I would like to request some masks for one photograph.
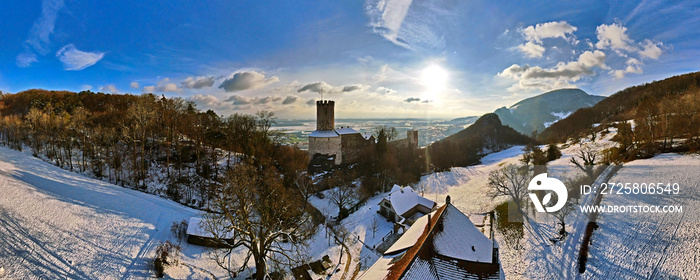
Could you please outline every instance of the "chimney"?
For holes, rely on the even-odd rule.
[[[448,195],[447,194],[445,201],[445,203],[449,205],[450,203],[451,205],[451,197]]]
[[[431,227],[431,214],[428,214],[428,219],[427,226],[429,230]]]

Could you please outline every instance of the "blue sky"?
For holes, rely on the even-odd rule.
[[[341,118],[404,117],[448,118],[481,114],[555,88],[579,87],[591,94],[609,95],[626,87],[700,69],[700,4],[694,1],[624,1],[604,2],[582,1],[424,1],[413,0],[318,1],[128,1],[43,0],[39,1],[1,1],[0,28],[0,91],[17,92],[31,88],[83,90],[139,94],[146,91],[195,101],[200,109],[213,109],[223,115],[271,110],[282,118],[312,119],[315,115],[312,101],[322,97],[337,100],[336,116]]]

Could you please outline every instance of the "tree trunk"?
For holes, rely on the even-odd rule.
[[[264,280],[267,273],[266,269],[266,265],[263,257],[261,256],[256,256],[255,259],[256,272],[255,279],[258,280]]]

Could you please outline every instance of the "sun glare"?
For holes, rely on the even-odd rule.
[[[428,92],[435,94],[445,88],[447,81],[448,75],[447,71],[438,65],[432,64],[421,71],[421,81],[426,88]]]

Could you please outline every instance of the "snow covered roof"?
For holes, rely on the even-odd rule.
[[[438,254],[461,260],[490,263],[492,259],[493,242],[474,226],[468,217],[451,204],[447,204],[444,212],[441,217],[442,227],[442,231],[437,232],[433,238],[433,243]]]
[[[418,194],[410,187],[402,187],[395,184],[391,192],[388,197],[388,199],[392,206],[394,210],[398,215],[403,216],[407,212],[418,205],[422,205],[429,209],[432,209],[436,203],[428,199],[423,197]]]
[[[335,137],[339,137],[339,135],[333,130],[316,130],[309,134],[309,137],[317,137],[322,138]]]
[[[385,251],[385,254],[392,254],[400,252],[411,247],[416,244],[416,243],[424,232],[430,215],[426,215],[415,221],[415,222],[390,248]],[[435,211],[430,214],[434,215]]]
[[[200,236],[198,237],[214,238],[214,235],[206,229],[204,224],[201,218],[193,217],[191,217],[189,221],[188,226],[186,232],[187,235]],[[232,238],[233,234],[232,232],[228,232],[224,238]]]
[[[350,134],[354,134],[359,133],[359,132],[351,128],[347,127],[345,128],[343,128],[335,129],[336,133],[341,134],[339,135]]]
[[[500,269],[499,262],[492,260],[493,248],[494,244],[476,228],[466,215],[450,204],[445,204],[437,210],[417,220],[415,224],[404,233],[399,240],[385,252],[384,256],[365,272],[360,279],[500,279]]]
[[[323,138],[332,137],[339,137],[340,135],[355,134],[360,134],[360,133],[352,128],[346,127],[344,128],[340,128],[332,130],[316,130],[309,134],[309,137],[325,137]]]

